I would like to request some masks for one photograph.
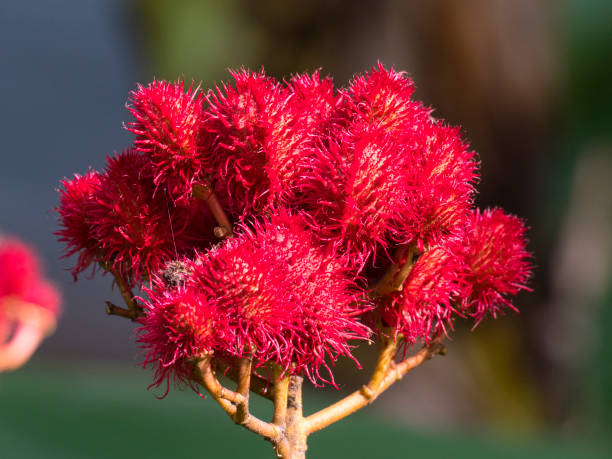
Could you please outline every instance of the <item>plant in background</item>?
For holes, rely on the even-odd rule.
[[[14,370],[22,366],[32,355],[42,340],[54,331],[60,308],[60,297],[56,288],[45,279],[41,272],[38,257],[33,249],[18,240],[0,237],[0,372]]]
[[[473,203],[479,163],[456,129],[433,117],[431,109],[412,99],[413,83],[404,74],[378,65],[366,74],[356,76],[347,88],[335,89],[331,80],[315,72],[279,82],[260,72],[232,71],[233,82],[206,92],[183,83],[156,81],[135,89],[127,106],[133,118],[126,126],[136,137],[132,148],[108,158],[106,170],[63,180],[59,193],[60,240],[66,244],[66,256],[78,254],[74,276],[89,268],[112,273],[127,307],[107,303],[107,313],[133,319],[138,325],[138,341],[147,354],[142,365],[155,369],[154,386],[163,386],[166,393],[173,383],[205,388],[236,423],[266,438],[281,458],[304,458],[308,436],[374,401],[385,389],[426,360],[445,351],[442,343],[458,318],[477,322],[513,308],[509,297],[525,288],[531,271],[523,221],[498,209],[476,210]],[[332,366],[340,356],[354,360],[353,347],[376,341],[381,351],[370,381],[351,395],[308,417],[302,417],[302,386],[304,378],[316,386],[335,385]],[[255,417],[248,408],[251,391],[273,401],[274,411],[270,423]],[[234,390],[222,385],[221,375],[236,382]],[[423,348],[408,357],[408,348],[422,342]]]

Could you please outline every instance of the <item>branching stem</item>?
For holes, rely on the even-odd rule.
[[[134,295],[124,278],[114,269],[109,269],[114,277],[115,282],[126,305],[127,309],[117,306],[110,302],[106,302],[107,306],[106,311],[108,315],[116,315],[131,319],[133,322],[144,314],[142,306],[137,303]],[[102,263],[103,268],[108,269],[103,263]]]
[[[195,366],[194,379],[205,387],[218,404],[235,423],[263,437],[274,445],[278,457],[282,459],[305,459],[308,436],[338,421],[373,402],[379,395],[408,372],[436,354],[445,354],[444,346],[437,340],[399,363],[393,361],[398,347],[398,337],[386,338],[382,334],[383,345],[370,381],[359,389],[341,400],[307,417],[303,418],[302,393],[303,378],[297,375],[281,377],[283,369],[274,366],[274,384],[252,372],[252,360],[245,358],[238,359],[236,366],[217,358],[214,363],[222,367],[224,374],[237,383],[236,392],[224,387],[218,380],[213,367],[212,354],[202,356]],[[395,291],[400,291],[414,264],[415,249],[411,246],[404,246],[397,249],[395,256],[396,261],[370,291],[375,295],[382,296]],[[132,292],[122,276],[112,270],[114,277],[127,309],[107,301],[107,313],[135,320],[143,314],[142,308],[136,301]],[[206,201],[220,226],[215,229],[215,234],[220,238],[232,236],[232,227],[218,200],[210,188],[204,185],[194,185],[193,190],[195,196]],[[252,415],[249,410],[249,396],[252,391],[274,402],[273,422],[266,422]]]
[[[388,343],[381,353],[375,371],[369,383],[336,403],[305,418],[305,424],[304,428],[307,435],[318,431],[349,415],[372,402],[391,385],[403,377],[406,373],[437,354],[444,354],[445,350],[441,342],[435,341],[412,356],[399,363],[394,362],[387,357],[391,347]]]
[[[247,359],[242,359],[240,363],[240,375],[238,384],[239,388],[237,393],[222,386],[217,379],[212,370],[211,363],[212,355],[206,355],[196,364],[196,377],[211,395],[234,422],[276,444],[283,434],[278,427],[272,424],[261,420],[249,413],[248,408],[248,381],[251,369],[251,362]],[[246,391],[246,397],[239,391]]]
[[[118,306],[113,303],[109,301],[106,301],[106,313],[109,315],[114,315],[127,318],[135,322],[136,318],[133,313],[133,312],[128,309]]]
[[[250,380],[250,390],[255,393],[269,400],[274,400],[274,386],[265,379],[252,372]],[[215,358],[215,363],[218,369],[226,376],[237,383],[239,379],[238,369],[233,365],[219,358]]]

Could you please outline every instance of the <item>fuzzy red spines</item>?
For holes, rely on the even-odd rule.
[[[468,217],[472,203],[473,185],[478,178],[476,156],[461,139],[459,129],[447,126],[431,118],[431,110],[411,98],[414,91],[414,83],[402,72],[395,72],[392,68],[388,70],[380,63],[368,73],[355,77],[347,93],[347,112],[349,116],[379,126],[395,138],[405,157],[403,163],[398,163],[405,175],[406,205],[397,206],[398,220],[392,223],[395,241],[403,244],[416,243],[422,252],[427,245],[435,245],[464,225]]]
[[[442,246],[436,246],[423,253],[415,263],[406,279],[400,292],[393,293],[381,300],[382,316],[386,323],[395,329],[397,333],[401,333],[406,343],[411,345],[418,341],[429,343],[431,339],[438,337],[447,331],[447,327],[452,327],[451,318],[457,310],[453,303],[454,298],[461,291],[463,284],[463,269],[462,260],[446,247]]]
[[[295,152],[289,155],[284,155],[284,159],[279,170],[279,175],[283,182],[290,185],[283,195],[284,199],[282,203],[289,206],[295,205],[304,191],[300,185],[305,171],[309,170],[312,160],[309,156],[331,129],[337,129],[340,124],[344,122],[344,116],[341,109],[343,99],[334,87],[332,77],[322,77],[319,69],[312,74],[305,73],[293,75],[286,83],[289,94],[288,107],[292,114],[291,123],[287,128],[287,133],[293,140]]]
[[[197,198],[187,198],[173,203],[169,199],[167,212],[171,228],[171,236],[179,256],[191,257],[197,252],[201,252],[207,250],[214,243],[219,241],[214,234],[214,228],[218,225],[208,205]]]
[[[350,131],[341,131],[337,137],[329,137],[325,143],[322,142],[309,153],[310,164],[303,176],[300,190],[302,197],[301,205],[307,209],[315,222],[314,229],[322,240],[340,240],[348,251],[363,263],[378,246],[387,247],[390,237],[395,231],[394,222],[400,218],[398,213],[406,204],[406,196],[408,192],[404,178],[405,153],[399,143],[382,128],[362,122],[352,124]]]
[[[472,211],[470,223],[457,250],[463,257],[466,269],[467,286],[462,295],[464,309],[479,323],[488,313],[495,317],[505,307],[516,310],[507,297],[516,294],[521,290],[529,290],[527,283],[531,275],[532,266],[529,260],[531,256],[527,250],[526,227],[521,219],[498,208]]]
[[[400,134],[404,131],[412,129],[429,117],[431,110],[426,108],[419,102],[411,98],[415,88],[414,83],[407,77],[405,72],[397,72],[392,68],[388,70],[380,63],[364,75],[358,75],[352,80],[349,88],[344,92],[347,96],[345,100],[353,117],[357,117],[367,121],[371,124],[380,126],[389,132],[396,134]]]
[[[99,244],[92,231],[93,222],[90,212],[92,207],[95,203],[96,195],[100,182],[100,173],[91,169],[84,175],[75,174],[73,179],[65,179],[61,181],[61,186],[58,190],[60,197],[60,204],[56,209],[61,229],[55,233],[58,237],[59,241],[65,243],[64,258],[79,253],[77,261],[72,271],[75,281],[78,274],[83,271],[94,262],[99,255]]]
[[[151,274],[155,273],[168,261],[188,249],[183,243],[179,231],[171,227],[170,200],[160,189],[157,193],[153,178],[153,169],[149,158],[132,150],[128,150],[107,159],[107,166],[100,178],[99,190],[96,194],[96,204],[90,208],[90,217],[93,222],[93,232],[99,245],[106,268],[120,275],[132,286],[140,283],[143,277],[151,279]]]
[[[421,125],[411,134],[412,144],[408,158],[407,174],[408,202],[407,212],[398,223],[397,240],[402,243],[415,243],[421,252],[428,246],[439,244],[447,237],[454,236],[467,224],[473,200],[474,184],[478,178],[478,165],[475,155],[461,138],[459,128],[446,126],[442,121],[430,121]]]
[[[306,73],[293,75],[286,84],[291,94],[289,103],[296,114],[296,121],[304,130],[305,134],[313,139],[325,132],[326,128],[334,119],[338,109],[340,107],[342,98],[335,89],[333,85],[333,81],[331,77],[321,77],[321,72],[318,70],[310,74]]]
[[[144,300],[145,316],[140,319],[141,326],[138,330],[138,342],[147,354],[141,365],[155,367],[154,381],[150,387],[161,385],[165,380],[167,384],[166,395],[171,381],[191,385],[193,376],[193,360],[213,350],[218,336],[224,336],[218,331],[224,329],[221,311],[216,310],[214,305],[206,301],[205,297],[194,290],[179,286],[175,288],[166,288],[160,279],[155,279],[155,288],[146,290],[149,299]]]
[[[207,159],[208,167],[207,171],[219,196],[228,198],[224,201],[232,215],[241,215],[261,211],[285,200],[289,190],[289,180],[285,175],[294,173],[293,165],[299,153],[299,143],[304,139],[295,123],[295,113],[289,104],[290,92],[261,71],[256,73],[243,70],[239,72],[230,72],[234,79],[234,86],[226,85],[207,95],[209,105],[202,128],[208,136],[214,139],[214,148],[210,150]]]
[[[409,179],[409,169],[416,145],[414,137],[429,120],[429,110],[410,98],[415,86],[404,74],[388,70],[379,65],[366,74],[355,77],[349,89],[342,92],[329,130],[319,134],[320,140],[308,153],[303,163],[306,172],[302,174],[299,188],[300,204],[313,215],[316,229],[323,239],[340,239],[351,253],[363,262],[379,247],[386,249],[393,240],[402,241],[404,222],[412,216],[412,209],[408,198],[412,185]]]
[[[0,239],[0,306],[5,298],[10,297],[23,302],[35,305],[48,311],[57,317],[60,307],[60,296],[57,288],[45,279],[41,271],[38,257],[33,248],[16,239]]]
[[[107,168],[103,174],[91,170],[84,176],[77,175],[71,180],[63,179],[60,194],[60,204],[57,209],[61,227],[57,233],[60,241],[66,244],[64,258],[79,252],[78,260],[72,272],[75,277],[94,262],[94,270],[102,261],[106,269],[114,269],[127,280],[130,285],[138,284],[143,276],[149,277],[167,261],[179,255],[191,256],[195,250],[205,250],[213,240],[214,220],[208,208],[199,200],[191,198],[173,202],[164,189],[156,189],[153,180],[153,167],[148,157],[131,150],[107,159]]]
[[[330,78],[320,78],[320,73],[297,75],[282,85],[261,73],[256,74],[245,71],[234,73],[235,85],[207,95],[211,106],[201,117],[200,129],[194,137],[191,120],[184,130],[176,119],[193,120],[184,114],[159,116],[150,110],[150,120],[167,120],[186,141],[181,144],[191,156],[181,163],[169,151],[180,144],[161,137],[146,137],[143,121],[136,144],[152,162],[156,194],[170,196],[171,203],[163,208],[175,228],[166,229],[167,253],[155,263],[142,262],[151,272],[166,260],[206,249],[211,241],[198,235],[207,232],[208,222],[201,231],[194,222],[206,222],[205,207],[191,207],[190,183],[195,179],[210,183],[230,217],[265,218],[279,207],[309,212],[310,236],[363,264],[378,247],[384,248],[376,263],[387,263],[389,245],[414,244],[427,253],[461,242],[463,226],[469,226],[474,183],[477,178],[477,159],[461,139],[458,131],[430,117],[431,110],[411,98],[414,86],[404,73],[385,69],[381,64],[355,79],[347,90],[334,91]],[[324,361],[320,356],[335,352],[332,345],[314,357],[303,351],[288,359],[287,343],[296,343],[295,349],[314,349],[308,335],[295,332],[306,327],[304,318],[314,317],[311,331],[321,327],[322,314],[303,315],[299,326],[288,324],[292,336],[273,335],[271,347],[255,345],[257,361],[296,362],[306,372],[318,372],[321,367],[311,363]],[[482,292],[495,292],[476,279],[469,288],[461,284],[452,295],[452,306],[480,321],[486,308],[495,315],[510,292],[497,289],[500,299]],[[449,307],[439,299],[439,308],[413,320],[418,326],[405,330],[409,341],[435,336],[448,321]],[[258,247],[253,256],[264,266],[277,266],[264,274],[283,280],[280,249],[272,242],[265,250]],[[226,351],[221,344],[214,350],[232,356],[246,355],[245,334],[235,334],[238,327],[229,326],[224,332],[232,344]],[[164,83],[174,92],[164,101],[186,101],[184,87],[173,83]],[[377,162],[359,145],[376,145],[384,167],[372,167]],[[361,268],[375,279],[379,268],[373,261],[346,274],[350,277]],[[239,276],[251,272],[250,263],[242,263],[234,270]],[[364,186],[353,187],[348,179],[340,186],[329,177],[344,180],[343,176],[353,176],[353,182]],[[250,229],[253,234],[266,233],[270,221]],[[323,308],[331,323],[336,323],[335,308]],[[339,355],[346,351],[345,340],[339,339]],[[298,304],[300,300],[282,296],[286,304]],[[257,326],[262,340],[267,337],[265,327]],[[300,267],[307,278],[310,272],[303,262]],[[160,160],[154,158],[153,153],[169,154]],[[115,262],[118,254],[112,253],[105,259]],[[354,325],[353,318],[347,318],[347,330]],[[318,183],[303,183],[318,175]],[[267,324],[282,323],[269,316]],[[355,149],[359,160],[350,163]],[[388,312],[400,310],[399,301]],[[398,317],[391,315],[389,321],[399,323]],[[303,292],[314,284],[300,285]],[[199,105],[202,97],[191,94]],[[206,255],[197,262],[207,264]],[[172,239],[176,239],[177,249],[172,248]],[[447,261],[449,265],[464,257]],[[259,239],[253,235],[249,243]],[[355,315],[363,311],[357,306]],[[396,170],[388,166],[395,162]]]
[[[186,288],[193,288],[229,317],[230,323],[218,351],[236,357],[251,356],[257,366],[271,361],[280,365],[287,371],[306,374],[313,382],[328,381],[320,372],[322,367],[329,370],[327,361],[335,361],[339,355],[351,357],[349,340],[367,339],[370,332],[356,317],[369,307],[360,303],[360,291],[347,274],[346,259],[339,258],[335,253],[322,253],[300,218],[283,213],[273,216],[271,221],[255,224],[253,229],[245,228],[241,236],[226,241],[223,245],[196,260],[190,267],[193,273],[186,284]]]
[[[201,150],[205,141],[202,137],[201,127],[204,96],[192,85],[185,90],[184,81],[178,80],[177,82],[155,81],[146,86],[139,85],[131,94],[128,108],[136,120],[126,125],[127,129],[136,135],[135,149],[145,153],[149,156],[154,167],[154,181],[157,186],[164,184],[174,198],[179,198],[190,194],[193,182],[201,179],[204,157]]]

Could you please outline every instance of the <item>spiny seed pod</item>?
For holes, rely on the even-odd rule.
[[[382,316],[387,326],[390,326],[402,335],[407,344],[413,344],[418,341],[428,343],[431,339],[441,336],[451,325],[451,318],[457,311],[451,301],[459,291],[462,284],[462,268],[461,261],[445,247],[437,246],[423,253],[415,263],[403,284],[402,290],[382,299]]]
[[[171,225],[169,210],[170,203],[165,194],[155,192],[152,165],[147,157],[132,150],[128,150],[113,157],[108,157],[106,170],[100,177],[99,190],[96,194],[96,202],[89,212],[93,227],[93,234],[98,241],[106,268],[122,276],[131,286],[139,284],[143,278],[151,279],[151,274],[156,272],[168,261],[177,257],[176,244],[181,242]]]
[[[396,228],[394,224],[400,217],[398,213],[405,206],[408,192],[404,175],[406,153],[401,145],[383,129],[365,123],[351,124],[351,131],[344,131],[334,138],[330,137],[326,142],[320,142],[308,155],[309,163],[301,177],[300,184],[301,199],[299,204],[312,216],[313,229],[323,241],[338,240],[362,265],[378,247],[387,248]]]
[[[495,317],[505,307],[516,310],[508,298],[508,296],[517,294],[520,290],[529,290],[527,283],[531,274],[532,266],[529,260],[531,256],[526,250],[527,240],[525,236],[526,228],[522,220],[515,216],[507,214],[501,209],[495,208],[482,211],[477,210],[472,213],[470,224],[458,249],[463,257],[466,268],[467,288],[463,295],[463,306],[475,318],[477,323],[488,313]]]
[[[356,317],[370,306],[361,300],[362,293],[348,275],[347,260],[331,252],[322,252],[300,218],[285,213],[273,216],[271,220],[256,224],[252,229],[244,228],[240,236],[228,240],[220,247],[212,250],[187,265],[192,274],[182,289],[197,297],[198,304],[207,304],[224,318],[223,327],[217,325],[215,329],[217,340],[213,351],[235,357],[251,357],[257,366],[273,361],[288,372],[304,374],[314,382],[334,382],[330,372],[326,377],[320,372],[341,355],[351,357],[349,340],[368,339],[370,332]]]
[[[183,198],[190,195],[192,184],[202,179],[202,173],[204,157],[201,150],[205,140],[201,135],[200,126],[202,120],[203,96],[192,84],[186,91],[182,80],[176,82],[154,81],[146,86],[139,85],[131,94],[128,107],[135,120],[127,124],[126,128],[136,135],[135,149],[147,154],[153,166],[155,183],[158,187],[162,185],[169,191],[173,198]]]
[[[226,197],[225,204],[231,214],[237,216],[261,212],[279,203],[285,202],[290,192],[291,179],[296,173],[296,164],[300,156],[301,144],[307,140],[305,126],[298,122],[302,105],[290,105],[291,92],[262,72],[254,73],[243,70],[239,72],[231,72],[235,82],[234,86],[226,85],[208,94],[209,106],[201,129],[216,142],[207,157],[208,173],[219,195]]]
[[[170,382],[192,384],[193,368],[193,360],[212,351],[217,345],[217,338],[223,338],[223,334],[218,331],[225,329],[223,311],[218,310],[197,291],[180,286],[167,290],[162,281],[156,277],[154,289],[146,289],[149,298],[144,300],[145,316],[140,319],[142,325],[138,330],[138,341],[146,353],[142,366],[153,366],[155,370],[154,382],[150,386],[159,386],[165,381],[167,385],[164,397],[168,393]]]
[[[56,208],[61,229],[55,233],[60,241],[65,244],[64,257],[68,257],[78,253],[78,259],[72,271],[75,281],[78,274],[86,269],[100,256],[99,249],[99,242],[92,231],[93,225],[91,211],[96,202],[96,195],[100,182],[100,173],[91,170],[83,176],[75,174],[73,179],[65,179],[61,181],[61,187],[58,191],[60,198],[60,205]],[[94,262],[94,271],[97,266]]]
[[[473,200],[474,184],[478,177],[478,164],[475,159],[475,155],[461,139],[457,128],[445,126],[441,121],[424,123],[412,135],[412,149],[408,149],[406,176],[408,192],[407,197],[407,210],[398,223],[399,229],[396,237],[402,244],[415,243],[420,251],[442,242],[447,238],[456,236],[467,224]]]

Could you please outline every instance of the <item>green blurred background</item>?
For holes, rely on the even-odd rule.
[[[146,1],[56,0],[4,3],[0,8],[0,37],[5,45],[0,58],[2,165],[0,169],[0,228],[34,243],[42,250],[49,275],[61,284],[66,301],[64,316],[55,335],[46,341],[30,364],[15,373],[0,375],[0,458],[63,457],[273,457],[269,444],[232,424],[211,400],[176,390],[161,402],[146,388],[152,375],[135,365],[139,360],[131,325],[103,314],[104,300],[116,298],[109,278],[84,279],[73,285],[52,233],[57,228],[51,209],[56,203],[55,187],[61,177],[103,165],[104,155],[128,145],[131,137],[120,129],[128,115],[122,106],[136,83],[159,78],[201,81],[204,88],[228,79],[227,68],[262,68],[278,78],[319,68],[340,86],[379,61],[409,73],[418,86],[416,97],[436,108],[436,115],[462,127],[482,161],[479,206],[499,205],[527,219],[536,266],[531,293],[519,296],[515,303],[522,313],[484,322],[472,333],[466,323],[458,325],[447,356],[427,363],[383,395],[372,407],[310,438],[309,457],[606,457],[612,457],[612,371],[612,237],[612,2],[601,0],[494,0],[370,1],[310,0]],[[372,348],[358,353],[366,369],[356,376],[353,366],[343,363],[337,369],[342,390],[308,391],[305,410],[313,411],[363,383],[374,357]],[[265,416],[270,409],[263,403],[254,407]]]

